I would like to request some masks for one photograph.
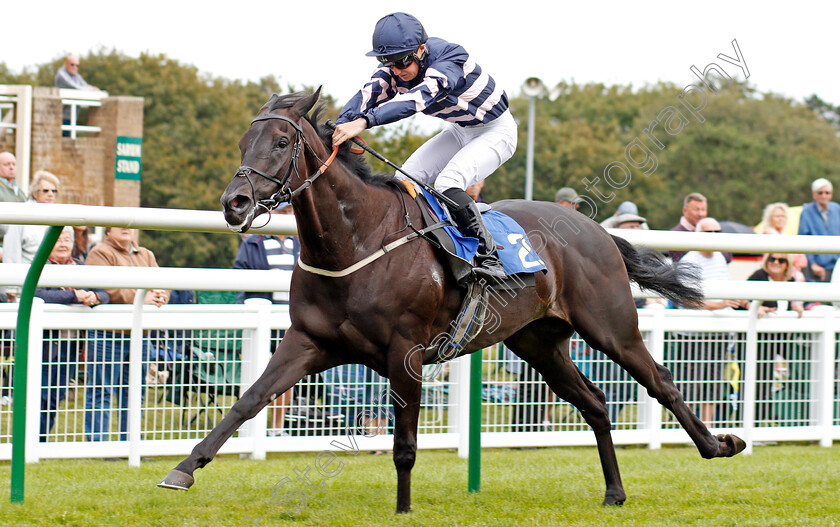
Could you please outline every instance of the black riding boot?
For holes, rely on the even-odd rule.
[[[483,223],[480,213],[475,203],[464,190],[457,188],[450,188],[442,193],[456,203],[458,207],[450,212],[452,217],[462,234],[479,239],[479,244],[476,256],[477,265],[473,270],[478,278],[501,280],[506,278],[506,274],[498,257],[495,246],[495,242]]]

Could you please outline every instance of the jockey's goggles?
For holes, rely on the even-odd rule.
[[[407,68],[418,59],[416,51],[409,51],[409,52],[386,56],[378,56],[377,59],[383,67],[393,68],[402,70]]]

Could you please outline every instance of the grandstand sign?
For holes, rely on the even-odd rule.
[[[116,155],[115,178],[129,180],[141,180],[142,156],[142,137],[136,137],[118,136],[116,143]]]

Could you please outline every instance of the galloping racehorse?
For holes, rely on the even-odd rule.
[[[242,165],[221,197],[226,221],[235,231],[246,232],[256,216],[283,201],[292,200],[301,242],[300,262],[292,276],[290,310],[292,324],[260,378],[246,391],[221,421],[159,485],[186,490],[194,483],[193,472],[210,462],[226,440],[246,421],[305,376],[347,363],[362,363],[391,380],[395,418],[393,458],[397,473],[397,513],[409,512],[411,471],[415,462],[421,393],[420,366],[440,360],[431,341],[445,332],[458,313],[464,293],[431,244],[419,238],[391,250],[365,265],[357,265],[387,244],[412,232],[406,225],[422,226],[420,208],[384,176],[372,176],[368,165],[344,143],[332,165],[330,129],[317,123],[320,110],[309,116],[321,90],[313,94],[273,95],[240,141]],[[704,458],[735,456],[746,444],[732,434],[713,436],[684,402],[667,369],[654,362],[642,341],[629,280],[677,301],[696,302],[702,294],[686,281],[692,274],[684,268],[666,263],[652,250],[637,250],[620,238],[612,237],[587,216],[553,203],[507,200],[492,205],[522,224],[549,270],[536,276],[534,285],[509,294],[493,295],[489,307],[501,318],[491,332],[483,331],[453,356],[471,353],[503,340],[509,348],[539,371],[554,393],[575,406],[594,431],[606,484],[605,504],[620,504],[626,499],[615,455],[604,394],[576,368],[569,355],[569,340],[574,332],[628,371],[658,402],[673,412]],[[427,350],[423,353],[409,352],[419,344]]]

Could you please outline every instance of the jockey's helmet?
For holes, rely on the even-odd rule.
[[[372,39],[373,49],[366,54],[366,56],[387,57],[404,53],[414,51],[428,39],[423,26],[418,19],[408,13],[396,12],[381,18],[376,24]],[[380,59],[380,63],[385,61]]]

